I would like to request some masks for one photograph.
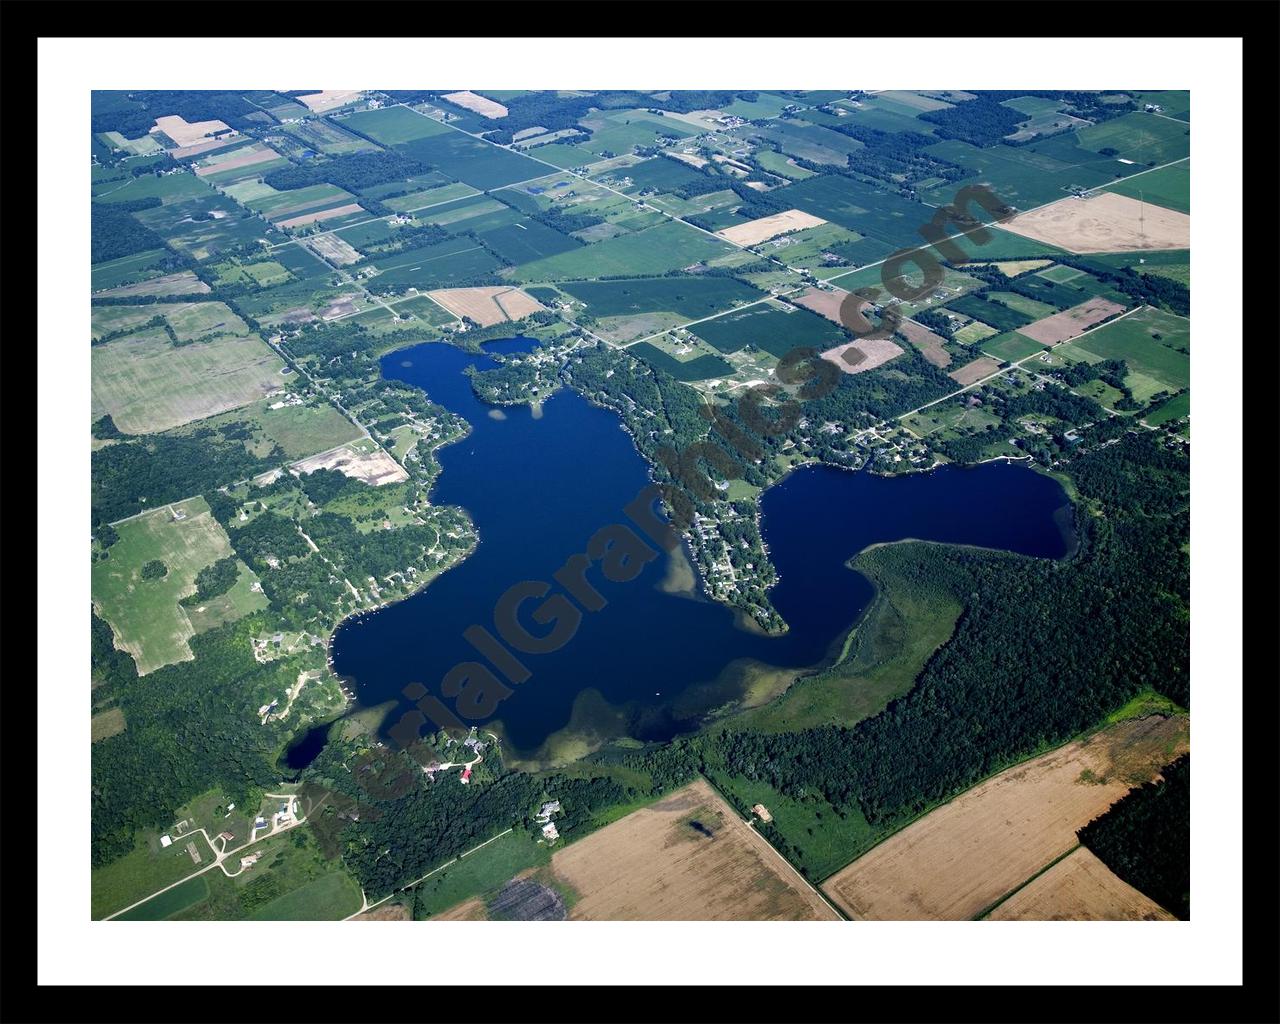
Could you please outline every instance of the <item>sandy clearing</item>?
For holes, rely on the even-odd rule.
[[[472,111],[490,119],[499,119],[507,116],[509,110],[506,106],[484,97],[478,95],[470,91],[461,91],[443,95],[442,98],[456,105]]]
[[[119,707],[114,707],[93,715],[91,721],[91,741],[95,743],[124,731],[126,727],[126,720],[123,712]]]
[[[319,469],[331,469],[374,486],[400,482],[408,479],[408,474],[391,456],[381,449],[370,453],[361,452],[350,445],[345,445],[330,451],[318,454],[292,464],[291,469],[297,473],[310,473]]]
[[[520,289],[507,286],[485,286],[480,287],[431,290],[427,294],[455,316],[466,316],[480,325],[486,327],[521,318],[546,308]]]
[[[1093,326],[1124,311],[1125,307],[1109,300],[1101,298],[1093,298],[1055,314],[1018,329],[1018,333],[1044,344],[1051,345],[1077,337]]]
[[[579,895],[568,916],[573,920],[838,920],[836,915],[702,778],[648,806],[555,853],[549,868]]]
[[[166,115],[156,119],[156,123],[150,131],[161,131],[180,147],[188,147],[205,141],[207,137],[219,132],[230,133],[233,137],[238,135],[222,120],[209,120],[189,123],[179,115]]]
[[[467,921],[488,920],[488,913],[484,902],[478,898],[471,898],[444,911],[430,915],[432,921]]]
[[[1161,249],[1184,249],[1190,246],[1190,215],[1113,193],[1100,193],[1089,198],[1069,197],[1047,206],[1018,215],[1000,225],[1003,230],[1048,243],[1075,253],[1090,253]]]
[[[826,290],[814,288],[809,288],[802,293],[788,297],[791,302],[809,309],[842,326],[847,326],[842,319],[841,308],[852,293],[842,289]],[[863,312],[871,305],[864,300],[859,300],[858,311]]]
[[[1185,716],[1152,716],[1120,723],[996,775],[905,828],[829,879],[822,889],[855,919],[900,920],[969,920],[1076,844],[1075,830],[1103,812],[1134,785],[1153,779],[1159,768],[1189,748],[1189,719]]]
[[[1000,261],[972,265],[977,266],[985,266],[994,267],[1009,277],[1015,277],[1028,271],[1042,269],[1051,265],[1054,261],[1050,259],[1032,259],[1028,260]]]
[[[951,356],[944,348],[945,342],[943,338],[920,324],[904,319],[899,325],[898,332],[919,351],[928,362],[943,369],[951,363]]]
[[[955,381],[962,386],[967,386],[995,372],[999,368],[1001,360],[988,356],[982,356],[947,374]]]
[[[834,363],[845,373],[855,374],[873,369],[902,354],[903,349],[892,340],[880,338],[867,338],[839,345],[822,353],[822,357]]]
[[[744,246],[753,245],[784,234],[822,225],[828,221],[797,209],[793,209],[730,227],[715,233],[721,237],[736,244]]]
[[[363,94],[363,90],[323,90],[316,93],[295,97],[297,101],[301,102],[314,112],[323,112],[346,104],[359,97]]]
[[[290,228],[302,226],[359,212],[363,212],[363,208],[357,203],[350,203],[341,206],[305,214],[285,220],[275,222],[275,226],[281,228]]]
[[[1088,849],[1081,847],[1001,904],[988,916],[987,920],[1079,921],[1084,920],[1176,920],[1176,917],[1117,876]]]
[[[707,166],[709,162],[707,159],[695,153],[686,153],[669,150],[662,150],[662,155],[669,158],[692,166],[696,168],[701,168]]]

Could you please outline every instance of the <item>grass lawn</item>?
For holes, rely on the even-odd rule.
[[[209,862],[213,855],[203,837],[196,833],[194,840],[203,859],[200,865],[194,864],[186,848],[188,838],[163,848],[159,841],[159,833],[139,833],[134,851],[103,866],[93,868],[91,874],[91,912],[93,919],[100,919],[145,897],[150,893],[178,881]]]

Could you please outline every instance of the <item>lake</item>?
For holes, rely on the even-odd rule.
[[[1049,558],[1063,557],[1073,545],[1069,501],[1057,481],[1020,465],[1003,462],[890,478],[820,466],[797,469],[762,495],[762,530],[780,579],[770,596],[790,629],[777,637],[741,627],[730,609],[692,593],[674,593],[662,585],[672,567],[665,555],[651,561],[634,581],[610,583],[593,566],[587,576],[608,604],[585,615],[573,639],[553,654],[519,656],[532,675],[500,704],[490,723],[515,755],[542,757],[588,747],[617,735],[657,741],[695,728],[708,712],[740,696],[744,675],[752,666],[811,667],[827,659],[874,595],[869,582],[844,564],[869,544],[910,538],[976,545]],[[622,510],[648,482],[647,466],[616,416],[564,388],[544,403],[539,416],[526,406],[503,407],[501,416],[474,396],[464,369],[492,365],[492,360],[437,342],[392,353],[382,361],[384,375],[416,386],[472,424],[468,437],[437,452],[442,468],[431,501],[466,507],[482,539],[473,554],[408,600],[345,622],[331,643],[335,670],[349,679],[363,707],[399,698],[405,686],[418,681],[439,697],[441,679],[454,665],[479,658],[462,634],[473,623],[494,630],[494,605],[507,588],[521,581],[547,581],[601,526],[629,522]],[[518,338],[489,344],[485,351],[527,352],[536,342]],[[548,627],[528,624],[540,636]]]

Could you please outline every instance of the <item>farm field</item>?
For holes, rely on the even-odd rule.
[[[165,249],[154,249],[94,264],[91,271],[91,290],[95,292],[163,275],[165,271],[157,268],[171,257]]]
[[[247,404],[266,395],[280,384],[283,362],[256,336],[226,337],[175,347],[164,330],[146,330],[92,348],[92,418],[110,414],[117,427],[126,433],[141,434],[160,431]]]
[[[509,881],[524,872],[550,862],[551,854],[545,845],[538,845],[525,832],[513,831],[432,875],[413,890],[414,919],[434,918],[443,919],[450,917],[444,912],[456,910],[460,904],[479,903],[478,915],[485,918],[484,903],[489,900]]]
[[[985,919],[992,921],[1021,920],[1051,921],[1120,920],[1177,920],[1168,911],[1118,877],[1088,849],[1080,847],[996,907]]]
[[[904,320],[898,330],[931,364],[943,369],[951,363],[951,356],[945,349],[945,339],[921,325],[909,320]]]
[[[688,330],[723,353],[735,352],[749,345],[780,358],[795,347],[810,346],[821,350],[844,341],[845,336],[841,329],[816,313],[774,300],[757,304],[690,326]]]
[[[559,290],[585,303],[589,313],[598,318],[656,312],[670,312],[688,319],[700,319],[728,309],[737,304],[754,301],[762,297],[762,293],[745,283],[732,278],[688,277],[665,277],[659,278],[601,281],[569,281],[558,283]]]
[[[191,873],[196,868],[182,842],[162,847],[159,840],[159,832],[139,836],[132,851],[107,865],[94,868],[91,873],[91,914],[94,920],[100,919]],[[214,855],[198,832],[195,836],[202,857],[210,858]]]
[[[498,264],[494,257],[471,239],[463,237],[377,259],[371,263],[379,273],[368,280],[368,287],[378,294],[401,293],[412,287],[422,291],[487,274],[496,269]]]
[[[1124,359],[1132,371],[1152,377],[1170,391],[1190,387],[1189,322],[1172,314],[1149,308],[1140,311],[1090,333],[1058,350],[1067,359],[1094,362],[1105,359]]]
[[[482,326],[490,326],[508,321],[521,319],[544,308],[541,304],[520,289],[506,286],[435,290],[427,293],[430,298],[446,309],[460,317],[467,317]]]
[[[404,155],[422,161],[442,173],[483,191],[539,177],[548,173],[546,164],[481,141],[454,129],[446,128],[443,133],[437,133],[398,144],[395,148]],[[420,119],[429,124],[436,124],[425,117]]]
[[[1018,328],[1019,334],[1046,345],[1054,345],[1079,335],[1105,320],[1124,312],[1124,306],[1103,298],[1097,298],[1079,304],[1061,312]]]
[[[1190,159],[1180,163],[1137,175],[1107,187],[1106,191],[1137,199],[1186,214],[1190,214]]]
[[[838,920],[834,914],[704,780],[700,780],[554,853],[551,862],[552,875],[578,895],[569,915],[571,920]]]
[[[99,294],[104,297],[118,298],[142,295],[164,297],[176,295],[189,295],[204,294],[210,292],[210,287],[190,271],[182,271],[177,273],[164,275],[133,284],[122,285],[102,290]]]
[[[147,513],[115,527],[120,538],[108,550],[108,557],[92,565],[92,588],[95,610],[111,625],[118,647],[134,656],[140,676],[160,667],[193,658],[187,642],[195,632],[179,600],[195,592],[194,580],[199,570],[233,554],[226,534],[210,513],[204,498],[195,498]],[[148,578],[147,566],[160,562],[164,572],[160,578]]]
[[[718,356],[707,353],[683,359],[677,357],[648,341],[641,341],[627,347],[628,353],[682,381],[698,381],[731,376],[734,371],[733,365]]]
[[[966,387],[996,372],[999,368],[1001,360],[987,356],[982,356],[952,371],[948,374],[959,386]]]
[[[267,398],[201,422],[199,426],[223,427],[241,423],[255,435],[245,443],[254,453],[264,457],[270,454],[273,445],[278,445],[288,459],[297,459],[316,454],[356,440],[363,436],[362,432],[331,404],[319,398],[310,398],[301,404],[285,404],[278,408],[270,408],[285,399],[286,394]]]
[[[659,274],[686,267],[732,251],[729,243],[716,240],[685,225],[666,221],[653,227],[631,234],[604,240],[563,253],[524,264],[507,272],[513,279],[527,283],[576,280],[591,276],[598,277]]]
[[[898,832],[825,882],[822,889],[856,920],[966,920],[974,917],[1076,844],[1075,830],[1106,810],[1133,786],[1147,781],[1188,745],[1189,722],[1185,716],[1150,716],[1114,724],[1099,732],[1001,772]]]
[[[1112,191],[1100,193],[1086,199],[1071,197],[1015,217],[1003,223],[1004,230],[1042,241],[1075,253],[1087,253],[1141,250],[1186,249],[1190,243],[1190,215]]]
[[[383,145],[395,146],[431,136],[449,134],[451,129],[437,121],[404,107],[395,106],[376,110],[360,111],[335,119],[336,125],[353,129]]]
[[[1043,349],[1044,345],[1016,331],[1009,331],[982,341],[979,347],[982,352],[1003,361],[1015,362]]]

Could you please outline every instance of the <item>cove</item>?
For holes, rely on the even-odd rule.
[[[911,538],[998,548],[1038,557],[1061,558],[1071,549],[1070,503],[1058,482],[1020,465],[1000,462],[894,478],[815,465],[794,471],[762,495],[762,531],[780,578],[770,597],[790,629],[774,638],[740,627],[732,610],[695,594],[669,593],[660,586],[669,569],[665,555],[655,559],[631,582],[608,583],[595,567],[587,576],[608,602],[601,611],[587,613],[571,642],[552,654],[521,656],[533,675],[501,703],[493,723],[516,754],[527,755],[568,724],[579,695],[587,694],[624,733],[641,740],[662,740],[695,728],[708,711],[736,695],[731,666],[753,663],[790,668],[816,667],[828,656],[873,597],[872,585],[844,563],[870,544]],[[442,467],[431,501],[467,508],[481,537],[475,552],[410,599],[344,622],[332,638],[334,670],[350,679],[362,707],[400,699],[404,687],[417,681],[439,696],[441,678],[453,665],[479,657],[462,634],[474,622],[493,630],[493,606],[508,587],[525,580],[546,581],[604,525],[629,522],[622,510],[649,481],[646,465],[615,415],[564,388],[544,403],[539,416],[526,406],[504,407],[500,418],[474,395],[464,369],[493,365],[492,359],[441,343],[428,343],[384,357],[383,375],[420,387],[434,400],[467,419],[473,432],[436,453]],[[486,351],[527,352],[536,342],[517,338],[485,345]],[[383,725],[394,723],[402,713],[394,709]]]

